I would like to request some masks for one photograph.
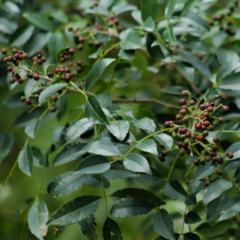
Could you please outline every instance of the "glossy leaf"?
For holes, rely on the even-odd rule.
[[[188,11],[191,7],[197,0],[188,0],[184,5],[183,10],[182,8],[181,16],[184,16]]]
[[[11,38],[12,38],[11,45],[13,47],[19,47],[23,45],[29,40],[32,35],[34,30],[34,26],[30,25],[28,26],[23,28],[19,28],[16,32],[16,33],[13,34]]]
[[[164,145],[167,149],[171,149],[173,144],[173,138],[170,136],[166,134],[154,134],[153,137],[160,143]]]
[[[123,237],[120,229],[118,225],[115,221],[108,217],[107,218],[105,221],[103,228],[103,239],[106,240],[123,240]]]
[[[121,48],[124,50],[130,50],[137,49],[141,48],[141,39],[137,32],[133,31],[129,31],[127,34],[127,35],[123,40],[121,44]]]
[[[193,224],[198,222],[202,220],[201,219],[200,216],[195,212],[191,211],[187,213],[185,217],[184,222],[187,224]]]
[[[50,225],[61,225],[59,226],[65,225],[69,225],[80,221],[86,218],[90,215],[94,213],[97,209],[100,201],[99,197],[93,196],[83,196],[74,199],[68,202],[67,202],[63,205],[54,213],[50,219],[47,224]]]
[[[150,175],[152,174],[147,160],[141,155],[137,153],[134,153],[129,155],[124,159],[123,163],[126,168],[134,172],[142,172],[146,173]]]
[[[49,53],[52,57],[53,63],[58,63],[57,58],[57,54],[60,48],[61,49],[62,49],[66,47],[66,45],[64,41],[64,38],[61,32],[56,32],[52,34],[48,43],[48,47]]]
[[[97,98],[93,95],[89,96],[86,102],[85,107],[86,115],[89,120],[94,123],[105,124],[110,125],[110,124]]]
[[[27,144],[19,154],[18,159],[18,163],[20,170],[26,174],[26,175],[31,176],[32,172],[33,161],[33,157],[32,150],[29,144]]]
[[[142,20],[145,21],[149,16],[153,18],[151,19],[155,19],[157,15],[159,8],[159,4],[157,0],[141,0],[141,8]]]
[[[231,61],[224,63],[219,70],[217,76],[217,82],[219,82],[225,77],[233,71],[240,67],[240,61],[238,60],[231,60]]]
[[[74,125],[69,126],[66,131],[66,140],[67,142],[71,142],[73,141],[87,131],[93,124],[93,123],[86,118],[84,118],[79,120],[76,122],[72,124]]]
[[[125,139],[129,129],[129,125],[128,121],[122,120],[118,120],[120,121],[114,121],[116,122],[111,121],[110,124],[112,124],[107,126],[107,127],[110,132],[120,141],[123,141]]]
[[[204,178],[208,176],[218,169],[218,164],[213,162],[214,163],[209,162],[204,165],[203,165],[198,168],[197,169],[194,175],[194,179],[198,179],[199,180]]]
[[[147,36],[146,45],[148,51],[150,55],[153,59],[160,59],[164,58],[164,55],[159,45],[156,45],[152,46],[152,45],[155,41],[156,40],[155,36],[151,33],[150,32]]]
[[[84,148],[85,151],[99,155],[108,156],[116,156],[121,155],[121,154],[118,149],[114,144],[105,142],[96,141],[94,142],[89,144],[85,147]]]
[[[102,189],[104,185],[105,190],[106,189],[110,187],[110,183],[105,177],[101,177],[100,174],[94,174],[92,175],[87,175],[90,177],[86,183],[88,185],[95,188],[100,188]],[[102,182],[103,179],[103,184]]]
[[[54,159],[52,164],[55,166],[58,166],[75,160],[79,157],[85,154],[87,152],[82,148],[84,148],[86,144],[80,143],[74,143],[66,146],[58,153]]]
[[[35,235],[39,240],[43,240],[45,238],[42,238],[46,235],[48,226],[47,228],[46,224],[48,220],[49,216],[49,215],[46,203],[43,200],[39,199],[38,200],[34,202],[34,203],[31,207],[28,212],[28,224],[29,228],[33,235]]]
[[[186,200],[188,198],[187,195],[186,191],[184,190],[182,186],[178,181],[174,180],[172,181],[171,181],[165,186],[164,191],[165,195],[166,195],[172,198],[182,200]]]
[[[210,185],[207,189],[207,190],[203,198],[203,203],[206,204],[207,204],[218,197],[223,193],[228,190],[233,186],[233,183],[227,180],[223,179],[219,179],[217,180],[211,184]]]
[[[134,125],[139,128],[150,131],[153,132],[151,131],[155,131],[156,127],[156,126],[153,120],[148,118],[144,118],[139,120],[134,122]]]
[[[173,228],[174,227],[173,222],[170,216],[166,210],[165,209],[161,209],[159,212],[154,215],[153,220],[153,226],[155,231],[162,236],[167,239],[171,240],[175,240],[175,236]]]
[[[147,139],[142,142],[135,145],[136,148],[142,151],[154,154],[154,155],[158,155],[157,147],[155,142],[151,139]]]
[[[167,21],[169,22],[174,11],[175,6],[177,2],[177,0],[169,0],[167,3],[167,8],[166,13]]]
[[[34,139],[35,137],[35,135],[39,127],[39,123],[41,122],[38,121],[36,122],[34,122],[28,125],[25,129],[25,133],[29,136]]]
[[[226,153],[229,152],[234,154],[234,157],[230,159],[226,156],[225,159],[228,160],[232,160],[240,158],[240,142],[237,142],[233,144],[225,151]]]
[[[95,240],[99,239],[97,233],[96,226],[97,228],[97,223],[96,223],[94,215],[91,215],[86,218],[78,222],[78,225],[82,232],[87,238],[87,239],[92,240],[94,239]]]
[[[54,84],[44,89],[39,96],[39,104],[42,105],[45,100],[49,98],[52,94],[56,93],[57,91],[58,90],[65,87],[66,86],[68,85],[65,83],[57,83],[59,84]]]
[[[75,171],[76,173],[89,174],[96,174],[103,173],[110,169],[111,164],[105,157],[101,156],[94,155],[84,159],[78,166]]]
[[[10,133],[6,132],[2,132],[0,135],[0,165],[1,163],[7,156],[9,154],[14,143],[14,139],[12,135]]]

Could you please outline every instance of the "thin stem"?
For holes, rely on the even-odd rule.
[[[108,215],[107,200],[107,199],[105,191],[103,178],[102,174],[100,174],[102,185],[103,192],[105,203],[106,217],[106,219]]]
[[[87,100],[87,96],[85,92],[84,92],[76,86],[76,84],[71,81],[70,80],[70,84],[75,87],[78,91],[84,95]]]
[[[38,199],[40,197],[43,185],[45,175],[47,168],[44,168],[41,180],[40,189],[39,187]]]
[[[187,210],[187,206],[186,205],[184,213],[183,220],[182,228],[181,235],[183,235],[184,229],[184,221]]]
[[[94,124],[94,128],[95,138],[96,139],[98,135],[97,126],[97,124]]]
[[[168,182],[170,177],[175,165],[177,160],[179,156],[179,154],[178,154],[173,163],[167,177],[166,182],[167,184]]]
[[[99,57],[98,61],[106,56],[110,51],[119,46],[122,42],[121,40],[120,42],[119,42],[115,44],[107,50],[103,53],[105,54],[102,54],[100,58]]]
[[[234,180],[229,174],[225,168],[223,167],[225,166],[220,165],[222,168],[226,173],[230,179],[239,191],[240,191],[240,189],[236,182]]]

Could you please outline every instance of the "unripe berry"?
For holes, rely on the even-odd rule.
[[[182,118],[180,114],[177,114],[176,117],[177,120],[180,120]]]
[[[223,106],[223,110],[224,112],[228,112],[229,111],[229,107],[227,106]]]
[[[20,99],[21,102],[24,102],[26,98],[24,97],[26,96],[21,96]]]
[[[179,131],[183,134],[185,134],[187,132],[187,128],[183,128]]]
[[[1,53],[4,55],[7,54],[7,49],[1,49]]]
[[[182,105],[186,104],[186,99],[182,99],[178,102]]]
[[[33,76],[34,80],[37,80],[35,81],[39,80],[39,75],[38,74],[34,74]]]
[[[178,142],[178,147],[181,148],[183,147],[183,143],[182,142]]]
[[[182,122],[185,123],[187,123],[189,120],[190,119],[186,116],[182,118]]]
[[[190,95],[190,92],[187,90],[183,90],[182,92],[182,96],[186,96]]]
[[[196,129],[201,130],[202,129],[202,125],[200,123],[196,123],[195,125]]]
[[[55,112],[56,111],[56,107],[52,106],[49,108],[50,113],[51,112]]]
[[[213,140],[216,144],[217,143],[221,140],[216,136],[213,138]]]
[[[209,134],[209,132],[205,130],[205,131],[202,132],[203,137],[204,136],[208,136]]]
[[[223,123],[224,121],[224,120],[221,116],[218,120],[219,123]]]
[[[210,122],[209,121],[205,121],[204,120],[203,125],[207,127],[210,126]]]

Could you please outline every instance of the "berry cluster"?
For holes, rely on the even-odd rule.
[[[207,162],[217,162],[221,165],[224,161],[224,155],[231,159],[235,156],[231,153],[224,154],[218,151],[218,146],[216,145],[219,141],[219,138],[217,136],[213,137],[213,143],[207,143],[206,138],[209,134],[209,131],[214,131],[216,126],[224,122],[222,117],[218,118],[214,116],[214,112],[215,114],[221,106],[224,112],[228,112],[230,107],[221,105],[215,106],[215,102],[205,102],[201,104],[199,99],[197,103],[192,99],[189,91],[185,90],[182,93],[183,96],[189,97],[188,101],[184,98],[179,101],[182,106],[180,111],[176,116],[176,121],[166,121],[164,125],[165,129],[172,137],[178,141],[176,148],[172,148],[174,149],[178,148],[180,156],[184,156],[186,154],[190,155],[193,152],[199,153],[197,149],[201,148],[202,152],[199,155],[200,157],[194,160],[193,163],[196,167]],[[164,150],[159,156],[159,160],[164,162],[168,152]],[[165,148],[161,143],[158,147]]]

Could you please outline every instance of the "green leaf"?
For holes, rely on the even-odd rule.
[[[169,22],[174,11],[175,6],[177,2],[177,0],[168,0],[167,4],[166,17],[168,22]]]
[[[26,175],[31,176],[33,163],[33,157],[32,150],[29,144],[27,144],[19,154],[18,159],[18,163],[20,170],[26,174]]]
[[[57,58],[57,54],[59,50],[65,48],[66,46],[65,42],[64,41],[64,37],[61,32],[57,32],[52,34],[50,39],[48,43],[49,56],[50,55],[51,55],[53,63],[58,63]]]
[[[101,106],[96,96],[92,95],[90,96],[89,96],[86,102],[85,106],[85,110],[87,118],[94,123],[105,124],[110,125],[110,124],[104,112],[103,111]]]
[[[192,54],[184,50],[180,49],[176,50],[181,54],[182,57],[196,68],[203,76],[209,80],[211,77],[211,73],[207,66],[204,64],[197,58]]]
[[[24,95],[24,93],[23,92],[19,92],[15,94],[13,94],[6,99],[2,104],[7,107],[10,108],[18,108],[26,106],[25,103],[26,102],[23,102],[19,101],[20,97]]]
[[[96,226],[97,228],[97,223],[96,223],[94,215],[91,215],[86,218],[78,222],[78,225],[82,232],[87,238],[87,239],[91,240],[95,240],[99,239],[97,233]]]
[[[126,137],[129,129],[129,125],[128,121],[124,120],[121,120],[117,121],[113,121],[115,122],[111,121],[110,124],[112,124],[107,126],[108,129],[119,141],[123,141]]]
[[[231,159],[229,159],[226,155],[225,159],[228,160],[232,160],[240,158],[240,142],[237,142],[233,144],[225,151],[225,153],[229,152],[234,154],[234,157]]]
[[[153,226],[155,231],[159,234],[167,239],[171,240],[175,240],[176,239],[175,236],[173,228],[174,228],[173,222],[170,216],[166,210],[165,209],[161,209],[159,212],[154,215],[153,220]]]
[[[139,128],[153,132],[154,130],[155,132],[156,126],[153,120],[148,118],[144,118],[142,119],[141,119],[137,121],[134,122],[134,125]]]
[[[240,167],[238,167],[234,175],[234,179],[235,178],[239,179],[240,177]]]
[[[60,10],[55,10],[57,11],[54,11],[51,13],[52,17],[58,21],[63,23],[67,23],[68,21],[68,19],[64,12]]]
[[[121,44],[121,48],[124,50],[130,50],[137,49],[141,48],[141,39],[139,35],[136,31],[130,30],[132,31],[128,31],[126,36],[124,37],[122,42]]]
[[[224,63],[219,70],[217,76],[217,82],[219,82],[228,75],[235,70],[240,67],[240,61],[238,60],[231,60],[231,61]]]
[[[23,17],[29,22],[35,26],[41,29],[42,30],[48,31],[52,30],[52,25],[50,21],[42,16],[38,13],[25,12],[24,14],[23,12]]]
[[[207,99],[211,99],[215,98],[219,96],[219,91],[215,88],[213,87],[209,89],[207,95]]]
[[[187,213],[185,217],[184,222],[187,224],[193,224],[198,222],[202,220],[201,219],[200,216],[195,212],[191,211]]]
[[[163,180],[161,176],[158,171],[157,172],[154,168],[150,168],[152,172],[152,175],[150,175],[143,173],[139,173],[135,175],[137,176],[132,176],[133,179],[140,182],[145,183],[152,183],[157,182]]]
[[[87,76],[85,86],[87,92],[99,79],[103,73],[104,71],[107,67],[109,65],[114,61],[116,60],[112,58],[107,58],[99,61],[94,65],[90,71]]]
[[[114,144],[105,142],[95,141],[95,142],[88,144],[84,149],[85,151],[99,155],[108,156],[116,156],[121,155],[121,154],[118,149]]]
[[[208,223],[204,223],[197,227],[196,232],[204,236],[211,237],[213,237],[221,234],[226,232],[231,226],[232,225],[232,221],[228,220],[220,222],[219,223],[213,226],[209,225]]]
[[[31,207],[28,212],[28,222],[29,228],[32,234],[36,236],[39,240],[43,240],[44,239],[43,236],[45,236],[47,232],[47,228],[49,228],[46,226],[47,220],[48,222],[49,215],[46,203],[43,200],[39,199],[38,200],[34,202],[34,203]]]
[[[199,180],[204,178],[208,176],[218,169],[218,164],[213,162],[209,162],[197,168],[196,172],[195,172],[193,180],[194,179],[195,179]]]
[[[232,90],[232,91],[236,90],[240,90],[239,84],[239,80],[240,74],[239,72],[235,72],[237,73],[233,73],[223,79],[223,80],[218,86],[218,88],[225,90]]]
[[[195,81],[194,80],[194,68],[186,66],[181,62],[179,61],[177,65],[180,70],[185,77],[191,82]]]
[[[206,30],[209,30],[209,27],[205,20],[202,19],[199,15],[194,12],[190,11],[188,11],[188,12],[182,19],[183,22],[185,22],[190,25],[196,26],[198,29],[199,27],[202,28]]]
[[[121,198],[132,197],[141,198],[146,200],[153,205],[153,206],[158,207],[163,204],[165,203],[161,200],[155,195],[150,192],[143,189],[132,188],[128,188],[126,189],[119,190],[115,192],[110,196],[115,200]]]
[[[114,15],[118,15],[123,13],[126,12],[135,10],[138,8],[134,5],[131,5],[127,3],[123,2],[119,2],[119,4],[112,5],[114,6],[110,9],[113,11]]]
[[[35,137],[35,135],[39,127],[40,122],[38,120],[37,122],[33,122],[27,126],[26,125],[25,132],[28,136],[29,136],[34,139]]]
[[[206,193],[204,194],[203,201],[204,204],[207,204],[218,197],[223,193],[228,190],[233,186],[233,183],[227,180],[223,179],[218,179],[210,185],[207,189]]]
[[[104,185],[104,189],[105,187],[106,189],[110,187],[110,183],[104,176],[103,179],[103,185],[102,183],[102,178],[100,174],[95,174],[91,175],[87,175],[90,177],[87,182],[86,184],[92,187],[97,188],[103,188]]]
[[[10,133],[6,132],[2,132],[0,135],[0,165],[1,163],[7,156],[9,154],[12,147],[14,143],[14,139],[12,135]]]
[[[173,138],[170,136],[166,134],[154,134],[153,137],[159,142],[164,145],[167,149],[171,149],[173,145]]]
[[[12,35],[10,40],[11,42],[11,46],[14,47],[19,47],[23,45],[29,40],[32,35],[34,30],[34,26],[30,25],[26,27],[26,26],[20,28]]]
[[[147,160],[141,155],[137,153],[134,153],[129,155],[124,159],[123,163],[126,168],[134,172],[142,172],[146,173],[150,175],[152,174]]]
[[[184,239],[185,240],[200,240],[199,236],[193,233],[187,233],[183,235]]]
[[[221,207],[221,211],[222,213],[217,220],[217,222],[219,222],[233,217],[237,215],[240,211],[240,198],[238,197],[233,197],[235,198],[230,198],[225,200],[222,204]]]
[[[188,197],[186,192],[183,188],[180,182],[179,182],[175,180],[168,182],[166,186],[164,187],[164,191],[165,195],[170,196],[168,197],[176,199],[181,200],[186,200]]]
[[[165,58],[165,57],[159,45],[152,46],[152,45],[156,40],[155,36],[151,33],[150,32],[147,36],[146,42],[146,46],[149,53],[152,58],[156,60],[158,59],[162,59]]]
[[[122,217],[137,216],[141,215],[146,214],[155,208],[154,207],[154,206],[146,200],[141,198],[131,197],[127,197],[116,201],[113,205],[110,211],[110,214],[116,217]]]
[[[168,25],[167,29],[167,33],[168,41],[171,43],[175,43],[176,41],[174,35],[173,28],[173,24],[171,23],[169,24]]]
[[[123,237],[120,229],[118,225],[115,221],[108,217],[107,218],[104,224],[103,229],[103,239],[106,240],[123,240]]]
[[[167,93],[171,94],[182,95],[182,91],[187,89],[186,88],[185,86],[185,88],[180,86],[168,86],[170,87],[166,87],[162,89],[161,88],[161,92]]]
[[[147,21],[144,21],[143,26],[142,26],[145,31],[149,32],[153,32],[155,28],[155,24],[152,18],[153,17],[149,17],[145,20]]]
[[[56,93],[57,91],[58,90],[68,85],[67,83],[56,83],[58,84],[54,84],[46,88],[40,93],[39,98],[39,105],[42,105],[45,100],[49,98],[52,94]]]
[[[66,140],[67,142],[71,142],[73,141],[87,131],[93,124],[93,123],[86,118],[84,118],[79,120],[76,122],[72,124],[74,125],[69,126],[66,131]]]
[[[230,49],[226,49],[218,48],[216,52],[217,58],[220,64],[222,65],[232,60],[239,60],[239,56],[238,56],[237,52],[234,52],[236,51]]]
[[[50,225],[58,225],[62,226],[63,225],[69,225],[80,221],[86,218],[90,215],[94,213],[97,209],[100,202],[100,198],[95,196],[83,196],[74,199],[68,202],[67,202],[63,205],[53,214],[51,218],[48,222],[47,224]]]
[[[184,5],[184,6],[181,13],[181,17],[185,15],[191,7],[193,4],[194,3],[198,0],[188,0]]]
[[[152,18],[154,21],[158,13],[159,7],[160,6],[157,0],[141,0],[141,6],[142,20],[145,21],[149,16],[152,17]]]
[[[85,174],[96,174],[103,173],[110,169],[111,163],[105,157],[101,156],[94,155],[84,159],[78,166],[75,171],[75,172]]]
[[[142,151],[154,154],[154,155],[158,155],[157,147],[155,142],[151,139],[147,139],[142,142],[135,145],[136,148]]]
[[[120,50],[118,54],[119,57],[124,60],[132,61],[135,57],[135,51],[133,50],[126,50],[120,49]]]
[[[17,23],[6,18],[0,18],[0,31],[7,34],[13,34],[16,29],[18,28],[18,24]]]
[[[79,143],[71,143],[73,144],[69,144],[62,149],[56,156],[53,161],[53,166],[58,166],[75,160],[79,157],[85,154],[87,152],[83,149],[86,145],[87,144]]]

